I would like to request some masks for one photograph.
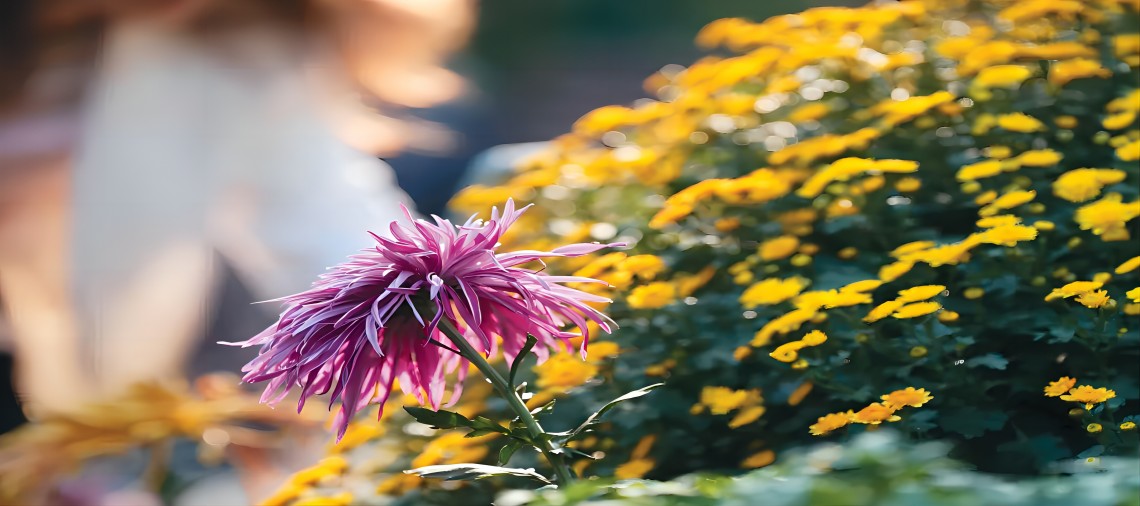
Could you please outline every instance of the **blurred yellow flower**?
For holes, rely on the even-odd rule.
[[[776,458],[776,454],[771,450],[764,450],[746,458],[740,465],[745,469],[753,469],[765,467],[773,463]]]
[[[1117,169],[1100,169],[1082,168],[1072,170],[1064,173],[1055,180],[1052,187],[1054,195],[1071,202],[1084,202],[1097,197],[1105,186],[1115,184],[1124,180],[1126,176],[1125,172]]]
[[[889,316],[904,305],[904,302],[896,300],[891,300],[882,303],[871,310],[863,319],[864,322],[869,323],[873,323]]]
[[[895,410],[908,406],[913,407],[920,407],[934,398],[927,390],[920,388],[908,387],[901,390],[897,390],[880,397],[884,405]]]
[[[1126,431],[1135,430],[1137,426],[1136,422],[1129,421],[1121,424],[1120,424],[1119,428],[1122,430]]]
[[[1119,275],[1128,273],[1133,271],[1140,267],[1140,256],[1136,256],[1119,265],[1115,270],[1115,274]]]
[[[1033,167],[1047,167],[1055,165],[1063,159],[1063,155],[1051,149],[1044,149],[1040,150],[1033,150],[1024,152],[1015,158],[1016,163],[1022,166]]]
[[[1098,423],[1091,423],[1086,426],[1086,431],[1090,433],[1098,433],[1102,431],[1102,426]]]
[[[627,297],[627,301],[630,307],[637,309],[655,309],[660,308],[672,303],[676,300],[676,289],[672,284],[665,282],[654,282],[646,285],[635,287]]]
[[[1123,204],[1121,194],[1111,193],[1100,200],[1083,206],[1077,209],[1074,218],[1082,230],[1090,230],[1095,234],[1101,236],[1102,240],[1109,241],[1127,240],[1130,236],[1125,224],[1140,215],[1140,200]]]
[[[1026,133],[1041,131],[1046,129],[1045,125],[1039,120],[1033,117],[1023,113],[1018,112],[1016,113],[1002,114],[996,118],[997,126],[1007,130]]]
[[[896,301],[903,303],[917,302],[926,300],[941,294],[947,289],[944,285],[922,285],[899,291]]]
[[[884,282],[890,282],[897,279],[911,270],[914,266],[914,262],[904,261],[898,261],[884,266],[878,271],[879,279]]]
[[[1099,61],[1087,58],[1076,58],[1058,62],[1053,64],[1049,71],[1048,79],[1050,83],[1060,86],[1068,83],[1073,80],[1077,79],[1093,77],[1108,77],[1112,75],[1112,72],[1102,67]]]
[[[1136,287],[1126,292],[1126,296],[1134,303],[1140,303],[1140,287]]]
[[[877,425],[885,421],[894,422],[902,418],[894,414],[897,410],[884,403],[873,403],[851,415],[851,422],[863,424]]]
[[[1106,290],[1098,290],[1084,293],[1079,295],[1076,299],[1080,304],[1093,309],[1100,308],[1109,303],[1112,299],[1108,295]]]
[[[986,206],[979,210],[979,215],[983,217],[996,215],[1000,211],[1014,208],[1032,201],[1036,196],[1036,191],[1032,190],[1013,190],[1003,194]]]
[[[620,465],[614,470],[614,477],[621,480],[634,479],[638,479],[643,477],[655,467],[655,461],[651,459],[643,459],[634,459]]]
[[[732,418],[728,423],[728,427],[733,428],[738,428],[752,423],[759,419],[766,411],[766,408],[762,406],[752,406],[740,410],[737,415]]]
[[[977,74],[972,82],[972,86],[983,88],[1006,87],[1015,87],[1033,75],[1033,71],[1026,67],[1018,65],[997,65],[983,69]]]
[[[654,255],[648,255],[644,254],[640,255],[631,256],[623,260],[618,264],[618,268],[623,270],[632,272],[639,278],[645,280],[653,279],[665,269],[665,264],[660,258]]]
[[[918,317],[931,314],[941,309],[941,304],[934,302],[918,302],[905,305],[896,310],[891,316],[898,319],[906,319]]]
[[[1084,294],[1101,288],[1104,283],[1097,281],[1074,281],[1055,289],[1045,297],[1045,301],[1051,301],[1060,298],[1068,298]]]
[[[1044,395],[1048,397],[1058,397],[1067,393],[1076,385],[1076,379],[1067,376],[1063,376],[1057,380],[1049,383],[1044,390]]]
[[[798,238],[794,236],[785,235],[762,242],[759,248],[759,254],[761,259],[765,261],[772,261],[786,258],[794,253],[799,246],[800,242]]]
[[[851,424],[853,413],[849,411],[844,413],[831,413],[818,418],[816,423],[809,427],[811,435],[820,436],[825,435],[833,431]]]
[[[780,303],[791,299],[800,293],[806,286],[806,280],[798,277],[786,278],[788,279],[769,278],[752,285],[742,293],[739,300],[742,306],[747,309],[752,309],[761,305],[771,305]]]

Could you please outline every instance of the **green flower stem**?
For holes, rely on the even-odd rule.
[[[542,428],[518,395],[512,385],[465,339],[449,320],[443,318],[440,322],[439,328],[454,344],[462,357],[474,364],[479,371],[488,378],[494,387],[510,406],[527,428],[531,437],[554,470],[558,483],[564,486],[574,480],[573,475],[561,454],[555,453]]]

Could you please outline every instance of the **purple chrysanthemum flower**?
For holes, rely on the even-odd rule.
[[[261,401],[272,403],[282,400],[294,386],[301,388],[298,411],[310,396],[331,392],[330,407],[338,401],[342,404],[337,417],[338,439],[345,433],[350,417],[371,403],[384,405],[397,379],[403,392],[415,395],[421,403],[439,409],[447,385],[446,374],[457,372],[449,403],[458,400],[469,362],[446,346],[439,320],[446,317],[480,353],[493,354],[500,338],[505,356],[510,362],[521,350],[529,333],[539,341],[533,349],[541,362],[559,342],[569,349],[569,339],[580,335],[563,329],[572,325],[583,331],[580,353],[585,353],[590,319],[609,333],[613,321],[586,303],[610,300],[561,285],[568,282],[603,282],[588,278],[549,275],[519,266],[542,258],[581,256],[615,244],[575,244],[549,251],[494,252],[502,235],[527,208],[516,210],[513,201],[507,202],[501,215],[495,207],[488,222],[472,218],[460,227],[433,215],[434,223],[414,218],[404,209],[410,227],[394,221],[390,226],[391,239],[372,234],[377,245],[328,270],[306,291],[280,299],[286,304],[278,322],[247,341],[232,344],[261,347],[259,355],[243,368],[245,383],[269,381]]]

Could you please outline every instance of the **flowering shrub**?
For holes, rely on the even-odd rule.
[[[1140,208],[1140,88],[1140,4],[1133,0],[924,0],[811,10],[756,23],[735,19],[718,20],[699,33],[697,42],[718,52],[680,71],[670,67],[645,82],[657,99],[593,110],[500,185],[468,187],[452,204],[459,211],[481,210],[512,198],[537,204],[502,240],[513,248],[547,250],[559,243],[591,240],[631,242],[632,250],[550,261],[548,270],[609,282],[575,288],[616,300],[609,312],[621,328],[603,341],[590,343],[588,361],[553,359],[521,375],[540,389],[527,402],[552,430],[571,429],[578,413],[591,411],[617,395],[659,379],[666,384],[647,402],[625,405],[566,450],[579,474],[631,478],[668,478],[699,470],[731,472],[770,465],[788,448],[890,426],[914,440],[937,438],[953,442],[952,454],[984,470],[1034,474],[1059,459],[1136,453],[1140,392],[1140,251],[1135,235]],[[346,472],[383,479],[379,491],[423,504],[449,489],[391,472],[407,465],[502,457],[505,442],[492,436],[480,445],[390,416],[382,427],[361,421],[350,427],[342,453],[403,425],[402,438],[384,438],[396,457],[374,460]],[[508,412],[496,400],[468,394],[460,411],[503,420]],[[318,496],[322,492],[296,486],[270,504]],[[511,465],[537,465],[535,454],[520,452]],[[488,487],[476,484],[463,493],[487,493]]]

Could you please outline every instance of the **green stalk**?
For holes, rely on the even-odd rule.
[[[561,454],[555,453],[553,448],[545,436],[545,432],[517,394],[513,386],[488,362],[486,358],[467,341],[447,318],[441,318],[439,328],[449,338],[459,351],[461,356],[471,362],[483,375],[487,377],[502,397],[506,399],[510,407],[524,424],[538,448],[552,467],[557,477],[558,483],[564,486],[573,481],[573,475]]]

